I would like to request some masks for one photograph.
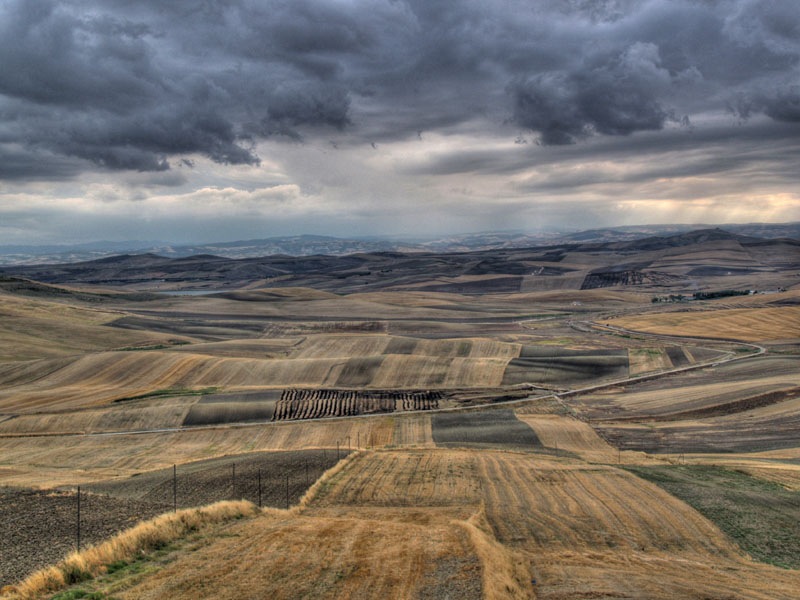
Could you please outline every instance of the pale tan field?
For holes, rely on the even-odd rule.
[[[589,424],[572,417],[553,414],[526,414],[518,409],[516,417],[532,428],[545,446],[556,449],[576,454],[588,462],[612,463],[617,461],[619,457],[617,450],[611,446],[601,438]],[[626,463],[632,460],[631,452],[625,452]]]
[[[662,348],[631,348],[628,350],[629,360],[629,372],[631,376],[639,375],[644,373],[668,369],[673,367],[672,363],[667,355]]]
[[[393,417],[370,418],[271,424],[264,426],[229,428],[222,427],[139,434],[83,436],[0,437],[0,485],[47,486],[72,485],[107,478],[132,475],[138,472],[153,470],[202,459],[259,451],[273,451],[318,448],[347,448],[383,446],[400,442],[396,436],[402,435],[405,429],[396,427]],[[424,425],[407,429],[412,445],[425,442],[425,437],[430,438],[429,425],[426,433]]]
[[[153,430],[163,428],[172,428],[181,426],[192,404],[198,400],[195,396],[184,399],[178,398],[160,401],[149,405],[130,407],[124,405],[111,408],[91,409],[78,411],[72,410],[57,413],[20,415],[6,421],[0,421],[0,434],[40,434],[89,433],[122,431]]]
[[[187,338],[154,332],[122,331],[103,326],[121,315],[111,309],[99,309],[50,301],[20,297],[0,291],[0,364],[9,361],[20,361],[73,355],[88,351],[105,350],[129,346],[154,345]]]
[[[519,355],[521,346],[487,339],[421,340],[368,334],[364,335],[322,335],[296,339],[230,341],[179,346],[172,350],[152,350],[145,352],[102,352],[76,357],[69,363],[56,361],[27,365],[21,362],[0,364],[0,411],[25,412],[95,406],[160,390],[210,387],[230,389],[260,388],[361,386],[391,389],[415,388],[490,387],[500,386],[508,361]],[[407,349],[407,354],[386,354],[393,346]]]
[[[398,523],[359,517],[323,518],[275,514],[252,519],[219,532],[219,540],[181,557],[144,580],[114,594],[118,598],[136,600],[171,598],[176,600],[206,598],[238,600],[244,598],[270,598],[291,600],[298,598],[383,598],[400,600],[417,597],[445,597],[440,594],[462,588],[461,598],[480,598],[479,563],[473,554],[467,533],[446,519],[423,523]]]
[[[614,319],[609,323],[630,330],[669,335],[733,339],[751,342],[760,342],[797,339],[800,335],[800,306],[786,306],[754,309],[735,309],[708,311],[658,313]]]

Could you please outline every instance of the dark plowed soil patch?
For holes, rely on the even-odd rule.
[[[719,350],[695,346],[687,348],[690,354],[691,354],[695,362],[706,362],[720,357],[723,353]]]
[[[522,277],[501,277],[467,282],[460,282],[445,284],[438,284],[422,286],[414,289],[421,291],[465,294],[508,293],[519,292],[522,281]]]
[[[390,354],[408,355],[413,354],[419,340],[408,338],[392,337],[383,354],[392,355]]]
[[[533,383],[543,383],[559,385],[571,385],[590,382],[604,378],[622,378],[628,376],[628,359],[626,355],[595,355],[585,356],[531,357],[511,359],[504,374],[502,385],[514,385],[528,382]]]
[[[197,404],[215,404],[232,402],[237,403],[252,403],[256,404],[268,401],[275,401],[280,400],[283,390],[278,389],[273,389],[269,390],[264,390],[244,392],[215,393],[202,396]]]
[[[283,452],[266,452],[224,457],[178,465],[176,472],[177,503],[179,507],[197,506],[228,499],[245,499],[258,504],[258,477],[261,470],[261,499],[264,506],[286,507],[286,476],[289,478],[289,503],[295,503],[310,485],[326,470],[337,463],[337,450],[333,449]],[[173,502],[173,469],[165,469],[144,473],[130,478],[89,484],[86,489],[118,497],[138,499],[161,503],[171,507]],[[346,456],[346,451],[340,450],[339,458]]]
[[[38,568],[42,568],[61,559],[77,546],[77,495],[73,492],[61,492],[0,487],[0,587],[19,581]],[[169,508],[162,503],[81,493],[81,544],[95,543],[142,520],[162,513]]]
[[[270,421],[274,415],[276,400],[270,401],[250,401],[240,402],[232,401],[213,403],[199,403],[192,406],[183,421],[183,426],[193,426],[266,421]]]
[[[176,489],[177,508],[199,506],[222,500],[243,498],[255,503],[259,502],[259,470],[261,474],[261,505],[283,508],[288,504],[295,504],[318,477],[337,462],[336,448],[323,450],[247,454],[185,464],[177,466]],[[35,570],[56,562],[75,547],[77,540],[77,500],[75,491],[45,491],[0,487],[0,587],[20,580]],[[173,509],[173,469],[146,472],[133,477],[81,486],[81,544],[96,543],[136,523]],[[341,450],[338,457],[343,458],[348,452]]]
[[[673,346],[665,348],[667,355],[675,368],[686,366],[690,363],[685,353],[682,348]]]
[[[344,387],[357,387],[369,385],[373,379],[381,365],[383,360],[382,356],[358,358],[350,358],[338,378],[336,385]]]
[[[518,420],[511,409],[498,410],[452,413],[442,413],[432,415],[432,428],[434,443],[445,446],[481,445],[537,448],[544,448],[533,430],[524,423]]]
[[[183,426],[207,425],[271,420],[274,414],[275,406],[282,394],[282,390],[265,390],[263,391],[223,393],[203,396],[198,402],[191,407],[183,422]]]
[[[156,319],[134,316],[127,316],[119,319],[109,324],[110,326],[130,330],[158,332],[179,335],[184,335],[211,341],[221,341],[226,339],[247,338],[262,334],[265,325],[259,323],[237,322],[217,322],[209,320],[194,319],[186,320],[174,317],[167,319]]]

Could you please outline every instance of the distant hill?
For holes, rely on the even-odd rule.
[[[128,289],[152,291],[199,290],[215,291],[257,287],[307,287],[338,293],[398,290],[436,291],[472,294],[636,286],[657,291],[774,287],[795,286],[800,265],[800,241],[782,238],[770,240],[737,234],[720,229],[705,229],[666,236],[654,236],[630,241],[565,243],[537,246],[454,252],[364,252],[341,256],[323,255],[296,256],[276,255],[248,258],[235,258],[206,254],[172,258],[150,253],[134,255],[126,254],[77,263],[1,267],[0,274],[54,284],[121,286]]]
[[[188,245],[157,241],[94,242],[76,245],[0,245],[0,265],[22,265],[82,262],[122,254],[155,254],[166,257],[176,258],[208,254],[229,258],[251,258],[275,255],[301,256],[318,255],[341,256],[360,253],[395,252],[465,252],[496,249],[521,248],[553,244],[626,242],[655,236],[666,237],[697,230],[715,229],[710,225],[667,225],[654,225],[617,227],[572,232],[547,231],[534,233],[518,231],[484,232],[446,236],[433,239],[403,239],[395,237],[347,238],[313,235],[286,236],[247,240]],[[785,238],[800,239],[800,223],[781,224],[739,224],[721,226],[725,231],[737,235],[768,239]]]

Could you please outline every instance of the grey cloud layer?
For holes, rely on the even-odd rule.
[[[800,123],[800,7],[795,0],[585,0],[507,1],[383,0],[159,1],[11,0],[0,8],[0,179],[65,179],[86,168],[153,171],[166,170],[177,157],[200,154],[222,164],[258,164],[255,143],[269,136],[298,140],[340,131],[361,143],[386,141],[478,121],[485,129],[512,126],[531,133],[544,145],[571,144],[591,136],[623,136],[642,131],[658,131],[670,123],[687,124],[705,115],[727,111],[744,120],[760,113],[779,123]]]

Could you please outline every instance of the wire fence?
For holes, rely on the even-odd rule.
[[[223,500],[247,500],[261,507],[287,508],[296,503],[316,480],[350,452],[343,443],[337,448],[304,451],[248,454],[180,465],[123,479],[52,490],[0,488],[0,588],[18,581],[34,570],[55,562],[72,550],[96,543],[139,522],[166,512],[208,504]]]

